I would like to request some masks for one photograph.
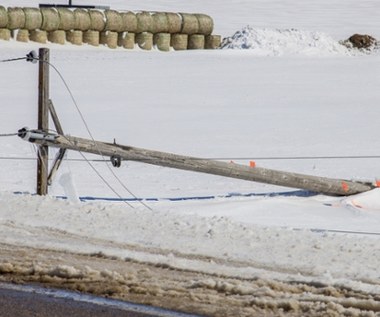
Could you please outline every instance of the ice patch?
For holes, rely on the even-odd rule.
[[[237,32],[232,36],[225,38],[221,45],[221,49],[248,49],[253,50],[255,54],[265,56],[298,55],[324,56],[337,55],[353,55],[364,54],[357,50],[350,49],[343,45],[326,34],[319,32],[305,31],[294,29],[255,29],[250,26],[248,26]]]

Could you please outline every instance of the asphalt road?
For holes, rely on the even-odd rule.
[[[0,317],[65,317],[69,316],[82,317],[145,317],[184,316],[185,314],[170,312],[165,313],[165,311],[158,309],[157,312],[148,313],[136,311],[135,305],[133,303],[130,310],[126,307],[121,308],[97,303],[91,303],[87,301],[75,300],[71,298],[55,296],[49,293],[45,294],[39,289],[35,291],[29,289],[28,291],[9,288],[3,285],[5,287],[0,286]],[[144,306],[141,306],[141,311],[144,311]],[[147,307],[147,310],[155,310]]]

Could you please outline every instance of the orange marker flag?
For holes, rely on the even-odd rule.
[[[343,181],[342,182],[342,187],[344,191],[344,192],[348,192],[349,191],[349,187],[347,183]]]

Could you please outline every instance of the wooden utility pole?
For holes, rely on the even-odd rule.
[[[19,136],[30,141],[46,146],[50,146],[62,149],[68,149],[121,159],[142,162],[155,165],[216,175],[245,180],[288,187],[303,189],[319,193],[336,196],[346,196],[368,191],[376,187],[372,184],[347,180],[335,179],[300,174],[274,170],[258,167],[250,167],[237,164],[209,160],[150,150],[116,144],[102,142],[69,136],[48,134],[43,135],[33,132],[27,139],[24,134]]]
[[[39,48],[39,72],[38,95],[38,130],[47,132],[49,128],[49,49],[45,48]],[[48,192],[48,185],[47,181],[48,175],[48,145],[40,145],[38,150],[37,167],[37,195],[46,195]]]
[[[52,180],[61,163],[67,149],[95,154],[109,157],[116,167],[120,166],[121,159],[142,162],[155,165],[216,175],[233,178],[257,182],[307,190],[318,193],[337,196],[347,196],[368,191],[376,187],[374,184],[354,181],[321,177],[274,170],[258,167],[250,167],[236,164],[191,157],[110,143],[102,142],[64,135],[62,128],[52,102],[49,98],[49,50],[43,47],[39,51],[39,84],[38,107],[38,130],[31,130],[24,128],[19,130],[19,137],[39,145],[37,169],[37,195],[46,195],[48,191],[48,185]],[[61,148],[54,162],[49,176],[48,168],[48,146]],[[49,133],[49,111],[57,130],[58,134]]]

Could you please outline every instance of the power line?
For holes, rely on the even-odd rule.
[[[104,156],[103,154],[98,147],[86,121],[80,109],[72,92],[63,76],[57,68],[52,64],[46,61],[43,61],[53,68],[61,79],[71,98],[75,106],[88,133],[95,145],[97,149],[97,150],[104,160]],[[129,194],[135,198],[137,198],[137,197],[121,180],[112,169],[109,165],[110,164],[106,163],[108,168],[114,177],[119,183]],[[144,206],[146,208],[150,210],[152,210],[148,205],[141,201],[140,200],[140,204]],[[85,159],[87,158],[81,152],[82,157]],[[104,181],[103,177],[100,178]],[[94,169],[93,165],[91,167]]]
[[[16,58],[8,59],[0,60],[0,62],[4,63],[6,62],[10,62],[22,60],[27,60],[28,57],[19,57],[21,58]]]
[[[69,94],[85,126],[88,133],[96,145],[95,140],[79,107],[66,81],[58,69],[54,65],[47,61],[39,59],[35,51],[31,51],[24,57],[8,59],[0,60],[0,62],[11,62],[15,61],[24,60],[34,63],[40,61],[48,64],[52,68],[53,68],[61,79]],[[107,163],[107,167],[108,167],[115,178],[123,187],[127,192],[135,198],[137,198],[117,176]],[[92,165],[91,163],[87,161],[86,157],[80,152],[82,156],[90,165],[93,169],[108,187],[116,194],[116,191],[112,187],[100,174]],[[18,133],[14,134],[5,134],[0,136],[9,136],[18,135]],[[152,209],[142,202],[140,203],[151,211]],[[100,149],[97,150],[104,160],[103,154],[101,153]]]
[[[17,133],[6,133],[0,134],[0,137],[8,137],[15,136],[19,135],[18,131]]]
[[[199,160],[227,160],[225,161],[232,160],[272,160],[318,160],[341,159],[379,159],[380,155],[360,155],[356,156],[352,155],[353,156],[322,156],[288,157],[257,157],[253,156],[249,157],[250,156],[244,157],[215,157],[199,158]],[[33,160],[36,158],[20,157],[1,157],[0,155],[0,160]],[[87,161],[96,162],[108,162],[110,161],[104,158],[102,159],[87,159]],[[81,162],[86,160],[81,159],[67,158],[65,159],[68,161]],[[0,136],[9,136],[18,135],[18,133],[13,133],[15,134],[3,135],[0,134]],[[146,163],[149,159],[140,160]],[[133,161],[138,161],[137,159]]]

